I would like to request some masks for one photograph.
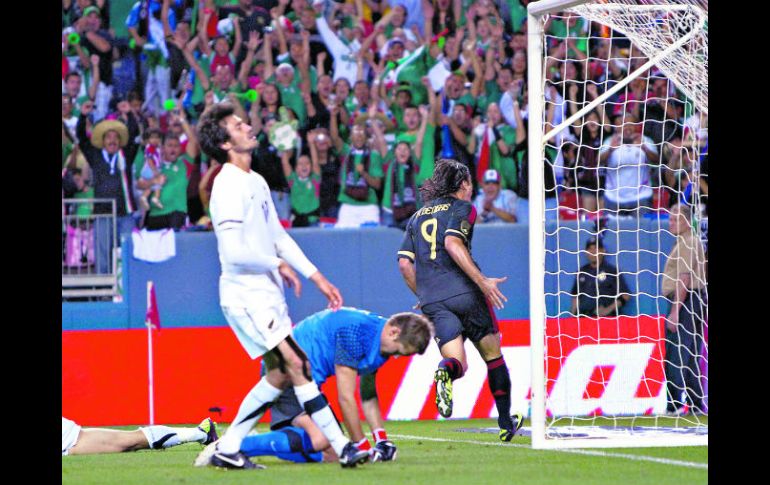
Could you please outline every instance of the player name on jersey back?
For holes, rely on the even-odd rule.
[[[416,212],[415,217],[419,217],[423,215],[435,214],[441,211],[445,211],[449,209],[451,205],[449,202],[444,204],[440,204],[432,206],[424,207]]]

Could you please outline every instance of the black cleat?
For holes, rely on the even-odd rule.
[[[369,460],[369,453],[366,451],[360,450],[354,443],[350,442],[345,445],[339,458],[340,463],[343,468],[350,467],[354,467],[358,464],[363,464]]]
[[[210,465],[215,467],[235,469],[265,469],[266,467],[260,464],[256,464],[250,461],[248,457],[241,451],[235,452],[237,453],[228,454],[217,451],[210,458]]]
[[[516,413],[511,416],[512,426],[510,429],[500,429],[499,433],[499,437],[501,441],[505,442],[509,442],[521,428],[523,425],[523,415],[520,413]]]
[[[211,418],[206,418],[201,422],[197,428],[207,434],[206,439],[201,443],[206,446],[218,440],[218,435],[216,427],[216,423],[211,420]]]

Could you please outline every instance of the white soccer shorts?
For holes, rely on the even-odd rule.
[[[222,306],[223,312],[228,322],[241,344],[252,359],[256,359],[274,348],[291,333],[292,325],[288,313],[288,307],[285,302],[276,303],[271,306],[259,308],[253,307],[249,308],[228,306]]]
[[[76,444],[82,426],[77,425],[74,421],[62,417],[62,456],[67,455],[70,449]]]

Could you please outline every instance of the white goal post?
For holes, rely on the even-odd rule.
[[[570,296],[561,283],[562,279],[577,278],[576,270],[561,268],[561,257],[568,255],[578,262],[586,237],[578,216],[575,227],[564,233],[547,228],[560,227],[563,221],[547,222],[544,171],[548,144],[561,154],[561,136],[592,112],[606,113],[619,104],[623,119],[618,126],[601,115],[601,127],[619,126],[623,141],[627,96],[618,102],[618,97],[635,79],[644,79],[648,87],[659,76],[686,101],[684,111],[701,120],[695,130],[707,125],[708,103],[708,21],[707,0],[541,0],[529,3],[527,30],[528,140],[530,329],[532,366],[531,417],[532,447],[538,449],[598,447],[606,448],[625,447],[701,446],[708,444],[708,414],[702,412],[664,417],[659,406],[665,405],[666,381],[654,383],[662,395],[649,396],[649,408],[642,412],[618,405],[615,412],[600,409],[594,414],[586,414],[575,406],[563,406],[555,411],[549,395],[553,390],[553,370],[548,369],[549,361],[557,360],[564,372],[569,355],[549,356],[547,327],[564,314],[564,309],[548,310],[547,298],[557,299],[557,307]],[[565,111],[557,123],[545,123],[549,102],[546,93],[548,48],[545,44],[544,22],[550,17],[565,12],[602,25],[628,39],[639,60],[629,53],[624,78],[605,84],[593,100],[586,97],[574,112]],[[656,266],[650,271],[637,267],[625,274],[635,279],[631,296],[649,300],[654,308],[644,316],[662,329],[667,307],[660,304],[661,298],[639,289],[641,280],[650,281],[659,289],[670,246],[676,238],[667,228],[668,219],[660,223],[662,215],[667,218],[673,203],[667,207],[656,206],[658,218],[639,222],[610,213],[616,232],[611,254],[619,260],[624,248],[620,248],[618,232],[625,232],[636,238],[637,261],[649,256]],[[575,431],[577,425],[610,423],[599,436]],[[673,146],[665,135],[651,144],[660,157]],[[706,152],[697,139],[688,145],[693,160]],[[700,218],[696,202],[691,216],[696,234],[700,235]],[[695,161],[683,179],[699,178],[699,162]],[[655,250],[643,249],[640,240],[657,238]],[[547,289],[546,277],[558,279],[558,291]],[[681,119],[671,122],[679,133],[688,131]],[[659,185],[654,182],[643,182],[639,189],[659,189]],[[557,261],[559,270],[547,269],[547,257]],[[569,250],[561,247],[563,234],[570,234]],[[685,200],[685,190],[669,190],[678,199]],[[642,119],[628,124],[645,124],[647,111],[644,107]],[[687,194],[688,200],[700,200],[696,183],[695,195]],[[660,101],[667,110],[673,95]],[[567,103],[566,82],[561,103]],[[631,421],[633,426],[619,426],[623,420]],[[610,388],[608,378],[599,384]],[[661,369],[667,363],[661,358],[658,362]],[[621,325],[622,320],[616,316],[614,325]],[[707,401],[707,377],[706,384],[703,398]],[[592,236],[603,236],[597,228]],[[704,306],[707,321],[707,296]],[[707,295],[704,280],[702,293]],[[620,359],[627,354],[619,350]]]

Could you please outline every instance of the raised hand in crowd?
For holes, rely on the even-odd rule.
[[[94,101],[89,99],[82,104],[80,110],[81,115],[88,117],[93,111],[95,107],[95,105]]]
[[[585,86],[585,90],[587,94],[587,100],[589,101],[595,99],[599,94],[597,85],[591,82],[587,82]]]
[[[204,98],[204,103],[206,108],[207,108],[214,105],[215,96],[213,91],[209,91],[205,93]]]
[[[575,83],[570,83],[567,88],[567,92],[569,99],[573,102],[577,100],[578,85]]]
[[[255,30],[249,32],[249,37],[247,41],[247,48],[249,52],[255,52],[258,48],[260,44],[261,38],[260,33]]]
[[[327,53],[324,51],[322,51],[317,54],[316,59],[316,66],[317,72],[319,76],[323,73],[325,73],[325,62],[327,57]]]

